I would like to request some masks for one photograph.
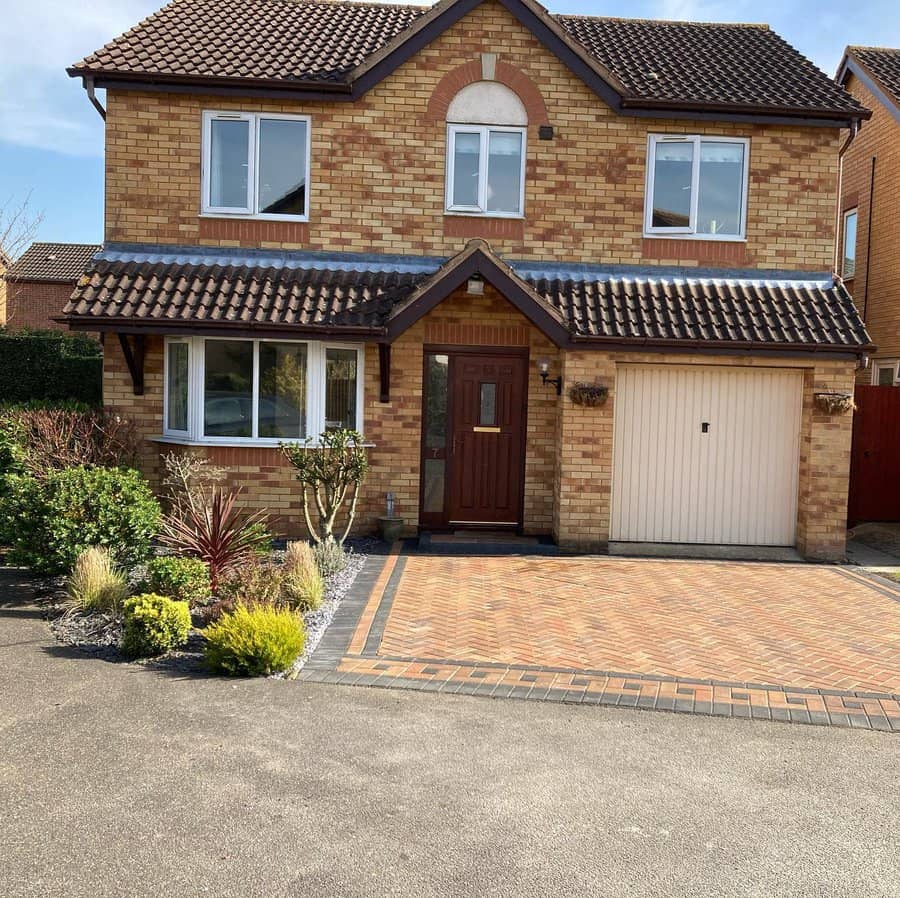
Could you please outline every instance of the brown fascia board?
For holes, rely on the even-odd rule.
[[[295,325],[244,322],[176,321],[166,321],[130,318],[115,319],[73,315],[63,315],[50,320],[68,326],[70,330],[132,334],[213,336],[226,334],[233,336],[253,338],[301,335],[309,339],[333,339],[337,337],[364,342],[376,342],[385,339],[385,328],[368,328],[359,326]]]
[[[819,357],[840,359],[855,358],[870,354],[878,348],[872,343],[854,347],[830,344],[788,343],[762,343],[751,341],[686,340],[653,338],[634,338],[628,341],[617,337],[594,337],[573,335],[571,342],[573,347],[584,349],[635,351],[643,349],[659,349],[669,352],[696,352],[708,355],[760,354],[790,356],[813,354]]]
[[[880,83],[872,71],[848,49],[838,69],[835,80],[844,87],[848,75],[853,74],[872,93],[891,114],[895,121],[900,122],[900,103]],[[872,114],[870,110],[866,118],[870,118]]]

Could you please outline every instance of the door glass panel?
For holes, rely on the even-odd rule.
[[[480,407],[479,422],[481,426],[494,426],[496,423],[496,403],[497,383],[482,383],[480,386]]]
[[[306,344],[267,342],[261,342],[259,348],[258,436],[272,438],[301,438],[306,436],[307,354]]]
[[[253,341],[223,340],[207,340],[205,344],[204,436],[239,437],[252,437],[252,425]]]
[[[425,407],[424,412],[424,448],[422,509],[424,513],[441,514],[444,510],[446,464],[448,379],[449,357],[444,354],[428,354],[426,359]]]

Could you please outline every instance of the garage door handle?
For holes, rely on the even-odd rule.
[[[701,425],[701,432],[705,434],[709,432],[709,428],[710,426],[709,422],[702,422]]]

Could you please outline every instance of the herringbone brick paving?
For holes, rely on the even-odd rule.
[[[572,558],[408,555],[396,544],[385,562],[375,562],[368,585],[338,612],[347,616],[350,636],[316,655],[300,674],[302,680],[602,705],[900,731],[900,589],[847,568],[726,562],[634,560],[593,557]]]
[[[582,669],[618,670],[638,673],[858,691],[900,692],[900,603],[836,569],[818,566],[581,558],[443,557],[409,555],[392,606],[378,654],[411,658],[432,658]]]

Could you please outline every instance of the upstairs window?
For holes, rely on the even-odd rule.
[[[853,279],[855,275],[855,268],[857,233],[858,209],[853,209],[845,212],[843,218],[843,235],[842,244],[843,250],[841,274],[845,280]]]
[[[732,138],[650,135],[649,142],[645,212],[645,234],[653,236],[696,236],[705,239],[739,240],[745,238],[749,149],[749,140]]]
[[[521,100],[508,88],[496,82],[477,82],[466,87],[457,94],[448,109],[447,187],[446,208],[448,212],[499,217],[521,217],[524,210],[524,187],[527,114]]]
[[[306,220],[308,216],[309,150],[309,117],[270,114],[203,112],[202,213],[215,215],[230,214],[276,220]]]

